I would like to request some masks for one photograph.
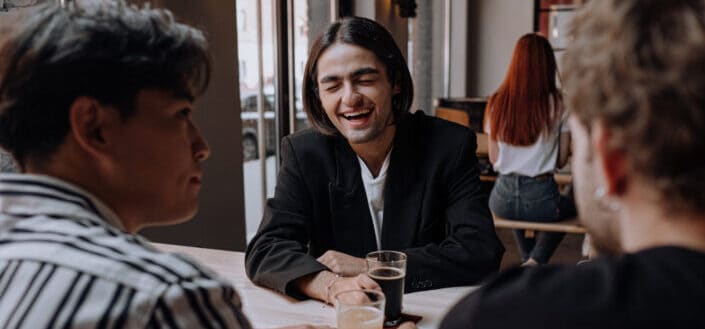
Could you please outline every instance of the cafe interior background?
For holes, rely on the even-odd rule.
[[[561,53],[567,47],[566,24],[584,0],[197,0],[151,0],[151,6],[169,8],[179,19],[205,30],[209,38],[213,61],[213,72],[209,90],[197,101],[195,119],[212,148],[211,157],[204,165],[204,183],[199,214],[192,221],[175,226],[147,229],[141,232],[154,241],[192,246],[242,251],[258,228],[265,199],[273,195],[278,162],[278,141],[284,136],[308,126],[301,104],[301,82],[308,49],[313,40],[336,17],[352,15],[368,17],[385,25],[392,33],[407,59],[415,84],[415,103],[411,108],[435,115],[434,107],[442,100],[486,98],[498,87],[505,74],[516,40],[525,33],[538,32],[549,38],[560,62]],[[49,1],[66,2],[71,0],[0,0],[0,20],[20,19],[29,8]],[[1,171],[14,170],[9,156],[0,150]],[[141,4],[149,1],[129,0],[128,3]]]

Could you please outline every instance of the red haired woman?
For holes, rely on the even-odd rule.
[[[545,38],[536,34],[526,34],[519,39],[515,47],[512,60],[504,81],[489,100],[485,116],[485,130],[489,137],[489,156],[494,168],[500,174],[490,195],[490,208],[498,217],[543,222],[551,222],[575,216],[575,207],[573,202],[560,194],[553,176],[554,170],[567,162],[570,139],[562,97],[556,85],[557,73],[556,60],[551,46]],[[539,232],[534,239],[524,238],[524,230],[515,230],[514,234],[525,265],[546,264],[563,237],[563,233]]]

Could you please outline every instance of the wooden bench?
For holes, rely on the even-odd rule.
[[[525,230],[525,236],[529,238],[533,237],[536,231],[569,233],[578,234],[585,234],[586,230],[582,225],[577,218],[565,220],[557,222],[547,223],[543,223],[508,219],[499,217],[493,214],[494,223],[496,228],[511,229],[518,229]]]
[[[562,174],[556,173],[558,174],[554,174],[554,178],[557,184],[557,185],[562,186],[567,185],[572,183],[572,175],[570,174]],[[498,176],[492,175],[480,175],[480,180],[484,182],[492,182],[496,181],[497,177]]]

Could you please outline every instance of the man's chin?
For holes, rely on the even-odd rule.
[[[183,216],[179,216],[173,223],[174,224],[178,224],[186,222],[191,220],[195,217],[198,212],[198,208],[197,206],[190,210],[185,212]]]
[[[596,252],[598,256],[617,256],[622,254],[624,252],[617,246],[615,246],[611,244],[608,244],[594,243],[594,247]]]
[[[354,131],[352,132],[348,132],[344,135],[347,141],[351,144],[363,144],[369,142],[374,139],[374,135],[373,137],[368,131]]]
[[[191,208],[182,210],[175,212],[169,216],[164,216],[160,217],[164,220],[156,220],[153,222],[149,223],[144,227],[158,227],[175,225],[187,222],[194,218],[198,211],[198,206]]]

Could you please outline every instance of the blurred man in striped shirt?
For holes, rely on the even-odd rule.
[[[206,41],[202,32],[174,21],[169,11],[129,7],[121,1],[94,2],[90,4],[50,5],[38,9],[3,36],[0,51],[0,146],[11,153],[23,173],[0,175],[0,328],[250,328],[240,309],[240,302],[232,286],[187,259],[154,250],[135,233],[142,227],[180,222],[191,218],[196,213],[202,173],[199,164],[209,156],[209,148],[191,119],[194,98],[206,89],[210,71]]]

